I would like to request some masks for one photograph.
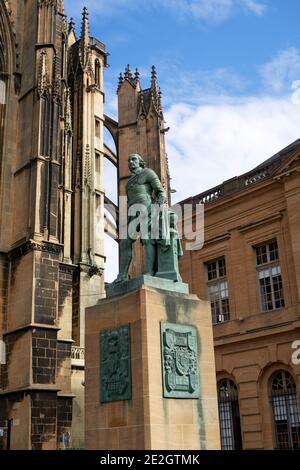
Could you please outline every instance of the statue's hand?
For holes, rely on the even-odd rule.
[[[126,274],[122,273],[120,273],[117,278],[113,281],[113,284],[116,284],[126,281],[127,277]]]
[[[157,204],[158,204],[162,205],[166,203],[167,201],[164,195],[160,194],[160,196],[159,194],[156,200]]]

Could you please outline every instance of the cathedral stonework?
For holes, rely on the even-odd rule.
[[[12,449],[29,449],[84,448],[84,405],[85,309],[105,296],[104,279],[105,262],[104,234],[112,230],[108,220],[101,219],[105,204],[110,202],[104,192],[103,169],[105,157],[124,173],[122,160],[127,153],[133,125],[140,134],[136,150],[150,148],[149,159],[155,160],[156,170],[168,191],[168,168],[164,145],[162,105],[155,69],[152,70],[151,90],[142,91],[138,71],[133,78],[128,66],[118,88],[120,123],[104,114],[104,76],[108,55],[106,45],[90,34],[88,9],[83,9],[80,31],[76,31],[74,20],[66,18],[63,0],[5,0],[0,3],[0,305],[0,339],[6,352],[6,361],[0,367],[0,448],[6,448],[8,423],[14,422],[10,445]],[[116,152],[104,144],[104,126],[109,130],[116,145]],[[133,103],[138,105],[136,115],[130,115]]]

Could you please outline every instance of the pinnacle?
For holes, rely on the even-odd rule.
[[[73,17],[70,18],[69,27],[69,32],[72,31],[76,30],[75,29],[75,22]]]
[[[152,68],[151,77],[151,88],[155,90],[156,92],[157,90],[157,74],[155,66],[153,64]]]
[[[125,79],[130,79],[131,81],[132,77],[132,74],[130,69],[130,65],[129,63],[125,69]]]
[[[89,16],[88,12],[88,8],[85,6],[84,5],[82,16],[83,14],[83,20],[89,19],[88,18],[88,14]]]
[[[155,66],[153,64],[152,69],[152,73],[151,71],[152,79],[154,79],[156,80],[157,78],[157,74]]]
[[[81,36],[82,46],[83,48],[87,48],[89,41],[89,16],[87,7],[84,7],[83,10],[82,17]]]
[[[140,74],[138,70],[138,68],[136,68],[135,73],[135,79],[138,80],[139,80],[140,76]]]
[[[83,8],[82,19],[82,33],[88,32],[89,24],[89,15],[87,7],[85,7]]]

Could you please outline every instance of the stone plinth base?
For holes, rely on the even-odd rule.
[[[220,444],[213,342],[210,307],[208,302],[200,301],[196,296],[150,287],[144,284],[125,294],[102,300],[99,304],[86,310],[86,343],[85,414],[86,450],[149,450],[154,449],[181,450],[220,449]],[[163,393],[161,346],[161,322],[192,325],[196,328],[198,347],[198,358],[200,393],[200,398],[164,398]],[[132,399],[100,403],[100,355],[99,338],[101,332],[113,329],[130,324]]]

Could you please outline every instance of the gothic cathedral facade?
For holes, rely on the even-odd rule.
[[[121,195],[127,175],[127,154],[134,151],[148,156],[148,163],[157,171],[168,191],[169,177],[164,145],[164,123],[155,69],[152,70],[151,87],[145,91],[141,89],[138,71],[133,76],[128,66],[119,81],[119,123],[104,115],[104,93],[103,78],[108,56],[105,44],[90,36],[88,10],[84,8],[80,34],[77,38],[73,21],[67,21],[63,0],[1,0],[0,7],[0,316],[0,341],[6,352],[6,362],[0,366],[0,427],[7,430],[8,423],[14,422],[10,440],[12,449],[51,449],[84,446],[83,411],[84,389],[84,309],[104,297],[104,272],[105,268],[104,233],[111,230],[104,216],[105,203],[109,202],[105,196],[103,180],[104,157],[118,167]],[[115,153],[104,144],[104,126],[108,129],[117,145]],[[139,271],[137,261],[132,270]]]

